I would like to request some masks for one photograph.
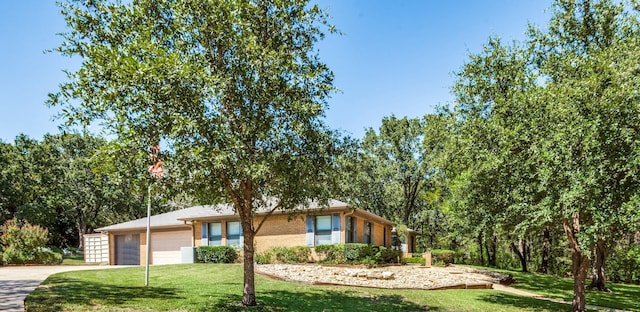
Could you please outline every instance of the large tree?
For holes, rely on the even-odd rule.
[[[399,118],[392,116],[383,118],[381,126],[377,132],[372,128],[368,128],[359,147],[359,153],[352,155],[350,160],[351,170],[345,170],[344,174],[348,175],[350,189],[346,196],[358,206],[368,209],[375,213],[413,228],[418,228],[421,224],[421,218],[430,216],[424,212],[436,201],[433,197],[436,192],[435,179],[436,170],[434,161],[438,146],[439,115],[428,115],[423,118]]]
[[[8,144],[0,146],[0,160],[4,165],[0,171],[0,182],[3,186],[0,192],[0,208],[3,212],[3,219],[16,217],[47,228],[51,236],[51,244],[58,246],[76,246],[82,249],[83,235],[92,232],[94,228],[143,216],[147,204],[142,195],[146,194],[146,177],[139,174],[146,171],[143,167],[145,162],[137,169],[127,162],[126,154],[109,155],[108,144],[116,144],[86,133],[66,133],[53,135],[47,134],[40,142],[20,134],[16,139],[14,145]],[[166,208],[158,202],[155,207]]]
[[[276,209],[291,210],[313,199],[323,199],[336,145],[335,135],[322,122],[327,97],[332,90],[333,73],[319,59],[314,44],[323,37],[323,27],[327,26],[325,12],[303,0],[262,0],[162,1],[140,0],[123,4],[111,1],[69,1],[61,5],[69,29],[59,50],[62,54],[82,58],[82,68],[69,74],[69,81],[61,85],[60,91],[51,96],[50,105],[64,105],[63,111],[68,121],[86,124],[100,122],[123,142],[140,142],[141,149],[160,143],[173,153],[172,160],[184,186],[190,186],[200,200],[207,203],[230,202],[240,216],[244,238],[244,286],[242,304],[250,306],[256,305],[254,282],[254,237],[262,224],[254,224],[254,214],[257,209],[272,211]]]
[[[463,112],[467,102],[479,118],[463,118],[464,129],[473,129],[475,124],[483,125],[470,140],[484,135],[493,141],[478,150],[482,157],[473,159],[475,167],[491,169],[488,181],[498,182],[487,190],[477,189],[472,197],[476,199],[501,200],[492,215],[500,214],[513,218],[515,229],[547,228],[551,225],[560,225],[564,230],[572,257],[574,284],[573,311],[585,311],[585,281],[592,252],[596,263],[596,276],[602,277],[595,287],[603,287],[603,266],[607,248],[623,233],[633,230],[638,224],[638,193],[640,189],[639,160],[636,151],[640,142],[640,133],[637,128],[640,105],[636,90],[640,87],[635,75],[640,54],[638,12],[624,12],[624,4],[615,4],[610,1],[585,1],[559,0],[554,3],[548,28],[543,30],[531,27],[526,43],[511,51],[502,49],[505,53],[501,60],[517,59],[521,55],[521,66],[484,66],[491,53],[472,58],[467,68],[477,68],[464,74],[460,89],[469,101],[458,104]],[[472,181],[486,175],[486,170],[463,170],[465,181]],[[527,79],[518,82],[512,79],[521,74]]]

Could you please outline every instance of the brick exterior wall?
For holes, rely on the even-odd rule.
[[[255,237],[256,251],[261,252],[273,247],[280,246],[285,247],[306,246],[306,230],[305,215],[298,216],[290,221],[288,215],[272,215],[267,219],[262,227]],[[255,219],[255,227],[264,219],[260,217]]]
[[[272,247],[281,246],[285,247],[306,246],[306,225],[305,221],[306,215],[299,215],[289,221],[289,215],[273,215],[269,217],[255,237],[256,252],[262,252]],[[340,242],[344,244],[346,235],[346,217],[350,216],[355,218],[356,226],[356,242],[363,242],[364,238],[364,222],[371,222],[373,226],[372,232],[373,232],[374,245],[381,245],[390,247],[391,226],[382,224],[363,218],[362,216],[350,214],[346,212],[341,212]],[[195,242],[195,246],[202,246],[202,222],[209,223],[208,221],[198,221],[194,223]],[[226,221],[209,221],[212,222],[220,222],[222,229],[222,245],[226,245]],[[256,226],[262,221],[263,217],[257,217],[254,221],[254,226]],[[317,215],[327,215],[332,213],[326,213]],[[387,233],[386,238],[384,233],[386,230]]]
[[[300,246],[306,246],[306,215],[302,214],[290,220],[288,215],[282,215],[278,214],[269,216],[255,238],[256,252],[262,252],[272,247],[279,246],[289,247]],[[339,213],[341,222],[340,229],[340,243],[345,243],[346,239],[346,217],[350,216],[355,218],[356,230],[356,242],[360,243],[364,241],[364,223],[368,222],[372,223],[373,245],[382,245],[387,247],[391,247],[391,225],[387,225],[379,223],[367,218],[367,216],[359,212],[354,213],[350,210],[346,211],[326,211],[317,213],[316,215],[327,215]],[[194,221],[192,232],[194,236],[192,241],[194,246],[202,246],[202,223],[220,222],[222,231],[222,245],[227,246],[226,231],[226,224],[227,220],[211,220]],[[140,236],[140,265],[145,265],[146,249],[146,233],[141,233],[136,231]],[[113,233],[109,233],[109,258],[111,264],[115,264],[115,237]],[[254,226],[258,226],[263,217],[257,217],[254,221]],[[235,218],[228,221],[240,221]],[[115,233],[118,235],[126,233]]]

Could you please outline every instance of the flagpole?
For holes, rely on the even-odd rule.
[[[149,172],[152,178],[149,182],[147,192],[148,201],[147,206],[147,216],[146,239],[145,280],[145,288],[149,283],[149,274],[150,252],[150,228],[151,206],[151,189],[154,182],[153,178],[162,178],[163,169],[162,166],[163,162],[159,159],[160,149],[159,143],[157,145],[150,147],[150,151],[149,155],[150,159],[154,164],[149,168]]]
[[[150,228],[151,206],[151,187],[152,183],[150,180],[148,187],[148,195],[147,216],[146,239],[146,248],[145,281],[145,287],[148,286],[149,282],[149,269],[150,247]]]

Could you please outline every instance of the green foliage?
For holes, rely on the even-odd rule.
[[[640,13],[624,2],[604,0],[594,1],[556,0],[551,9],[551,18],[545,27],[531,26],[523,43],[504,44],[499,38],[490,38],[481,53],[470,55],[468,63],[464,65],[452,90],[457,102],[452,112],[453,124],[453,139],[449,141],[450,163],[446,171],[451,179],[451,195],[449,205],[467,234],[495,252],[495,237],[502,234],[508,240],[523,240],[540,233],[546,228],[561,228],[568,242],[564,255],[572,252],[572,273],[575,278],[576,293],[574,310],[583,310],[583,280],[587,274],[589,257],[592,250],[609,250],[627,233],[635,231],[640,223],[640,215],[637,211],[640,188],[640,154],[631,152],[640,149],[640,101],[635,90],[640,89],[640,80],[636,79],[637,63],[640,52]],[[595,252],[595,265],[603,265],[603,252]]]
[[[320,257],[319,261],[324,263],[339,264],[361,264],[370,265],[392,263],[396,263],[400,259],[402,252],[397,250],[389,249],[383,246],[371,246],[366,244],[354,243],[348,243],[346,244],[341,244],[319,245],[315,247],[315,252]]]
[[[355,261],[364,259],[370,257],[374,256],[374,247],[367,244],[353,243],[344,244],[344,258],[348,261]]]
[[[406,257],[408,258],[403,258],[403,262],[407,264],[420,264],[424,266],[425,265],[425,261],[426,259],[422,257]]]
[[[384,117],[378,131],[369,127],[360,143],[358,153],[343,161],[341,173],[345,181],[344,185],[343,196],[353,201],[356,206],[362,207],[388,219],[416,228],[428,217],[434,215],[427,212],[437,210],[436,204],[440,199],[440,186],[437,182],[436,171],[436,159],[441,148],[440,142],[441,118],[435,115],[428,115],[423,118],[398,118],[394,116]]]
[[[118,144],[87,133],[67,133],[46,136],[40,141],[21,135],[16,138],[13,144],[0,144],[0,218],[0,222],[14,217],[48,228],[51,245],[78,248],[83,243],[82,235],[102,226],[137,218],[144,213],[147,181],[139,174],[146,172],[145,153],[137,160],[130,156],[130,152],[114,154],[109,154],[107,147]],[[165,209],[164,200],[159,196],[154,196],[154,211],[161,212]],[[156,185],[155,191],[161,189]]]
[[[310,247],[304,246],[296,246],[292,247],[272,247],[265,251],[260,253],[256,253],[255,258],[256,263],[260,264],[281,263],[293,264],[296,263],[306,263],[310,261],[311,251]]]
[[[377,252],[374,246],[374,252],[373,259],[379,264],[398,263],[402,256],[402,251],[399,250],[389,249],[383,246],[377,246]]]
[[[261,252],[256,252],[254,256],[255,262],[258,264],[272,264],[273,262],[274,257],[272,253],[268,250],[267,251]]]
[[[623,247],[621,246],[615,249],[608,258],[607,265],[607,272],[609,272],[608,278],[615,282],[620,282],[640,284],[640,245],[631,244],[631,245]]]
[[[327,263],[335,263],[333,264],[341,263],[345,263],[346,260],[344,255],[345,245],[343,244],[327,244],[325,245],[319,245],[314,248],[316,253],[319,258],[319,261]]]
[[[442,250],[436,249],[431,251],[432,255],[432,260],[434,263],[438,263],[451,264],[455,263],[456,252],[452,250]]]
[[[0,228],[0,232],[4,233],[0,237],[0,241],[4,247],[2,257],[2,261],[7,264],[56,264],[62,262],[62,256],[45,247],[48,240],[48,233],[47,229],[37,226],[32,225],[27,222],[21,224],[15,219],[9,219]]]
[[[39,264],[61,264],[63,260],[63,258],[62,254],[54,251],[48,248],[40,248],[36,254],[35,257],[35,262]]]
[[[196,256],[197,262],[204,263],[231,263],[235,262],[238,258],[238,254],[235,248],[230,246],[201,246],[196,249]]]
[[[126,2],[102,0],[84,2],[68,0],[59,5],[69,28],[63,35],[64,41],[57,50],[64,55],[83,58],[81,68],[68,72],[68,81],[61,84],[59,91],[50,95],[48,104],[60,107],[67,125],[99,124],[118,138],[122,145],[113,147],[116,153],[128,153],[123,147],[135,147],[138,152],[159,143],[165,144],[172,156],[163,162],[171,167],[171,178],[198,201],[209,204],[232,203],[242,222],[245,244],[251,246],[258,226],[252,226],[254,212],[259,209],[293,210],[311,200],[327,201],[329,190],[336,182],[333,178],[335,157],[341,153],[340,135],[327,127],[323,120],[328,98],[333,91],[333,73],[320,59],[315,44],[324,37],[324,31],[333,32],[322,9],[304,0],[252,1],[138,1]],[[244,305],[256,305],[253,278],[247,278],[243,301]],[[244,261],[246,275],[253,275],[253,261]],[[253,258],[253,250],[247,249],[244,258]]]

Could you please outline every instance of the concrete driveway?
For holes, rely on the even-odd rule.
[[[19,312],[24,311],[24,301],[27,295],[32,291],[51,274],[70,271],[85,270],[91,270],[113,268],[123,266],[88,265],[86,266],[10,266],[0,267],[0,311],[4,311]]]

